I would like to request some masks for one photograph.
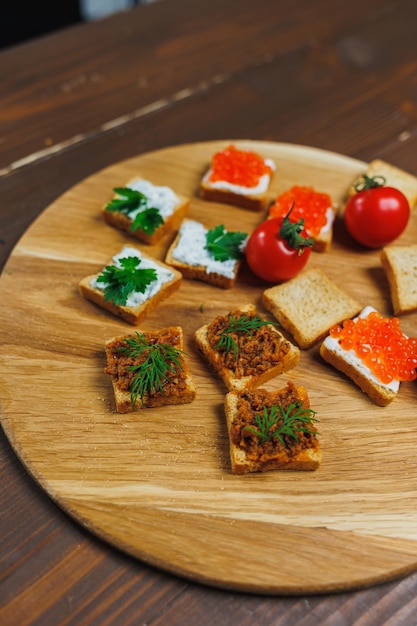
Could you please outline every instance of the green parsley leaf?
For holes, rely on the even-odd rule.
[[[205,249],[209,251],[217,261],[225,261],[231,259],[239,260],[244,257],[241,248],[242,244],[247,239],[247,234],[242,232],[226,232],[224,225],[218,225],[206,233],[206,244]]]
[[[140,269],[141,259],[133,256],[118,259],[122,268],[115,265],[108,265],[99,276],[97,282],[106,284],[104,288],[104,296],[106,301],[112,301],[116,305],[125,305],[130,294],[134,292],[144,293],[147,287],[157,279],[157,271],[152,268]]]
[[[128,215],[139,208],[145,208],[147,205],[147,199],[144,194],[136,190],[126,187],[119,187],[112,190],[120,197],[113,198],[109,204],[104,208],[109,211],[118,212]]]
[[[170,375],[175,373],[179,370],[183,370],[184,366],[182,358],[183,352],[170,344],[166,343],[148,343],[144,335],[137,332],[134,336],[125,339],[126,346],[120,349],[122,353],[130,358],[142,361],[136,365],[129,366],[129,370],[134,371],[134,376],[131,387],[131,397],[133,410],[135,406],[139,396],[143,405],[145,395],[152,395],[155,391],[164,392],[164,382],[169,381]]]
[[[139,212],[132,221],[131,232],[140,229],[151,236],[155,231],[164,221],[159,209],[148,206],[148,199],[142,192],[126,187],[121,188],[114,188],[113,190],[119,197],[113,199],[105,208],[106,211],[119,212],[131,218],[131,215],[139,209]]]

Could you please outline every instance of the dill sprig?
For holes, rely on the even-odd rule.
[[[315,418],[316,412],[309,408],[304,408],[300,401],[289,404],[287,410],[281,405],[274,405],[268,409],[264,404],[262,414],[258,413],[255,414],[255,420],[257,428],[250,426],[245,426],[242,430],[246,430],[259,437],[261,444],[273,438],[277,438],[286,447],[284,436],[290,437],[298,442],[299,440],[297,433],[312,434],[316,434],[316,430],[310,427],[313,423],[319,420]]]
[[[231,313],[227,326],[220,334],[220,339],[216,345],[216,349],[224,350],[228,354],[232,349],[235,360],[236,359],[239,351],[239,347],[233,335],[238,334],[243,335],[247,334],[252,336],[253,332],[266,325],[274,325],[274,322],[268,321],[263,319],[257,314],[251,316],[245,313],[237,317]]]
[[[170,344],[164,343],[148,343],[145,336],[141,333],[136,332],[134,336],[124,339],[126,346],[120,348],[120,352],[127,357],[142,360],[138,364],[129,366],[129,370],[134,372],[134,376],[131,387],[131,394],[132,408],[134,409],[139,396],[143,405],[145,395],[151,395],[156,391],[164,393],[163,384],[170,381],[170,375],[180,370],[184,370],[183,358],[184,352]]]
[[[133,212],[140,210],[132,221],[131,228],[131,232],[140,229],[151,236],[155,231],[164,221],[159,209],[148,206],[148,198],[144,194],[137,190],[132,189],[128,187],[119,187],[112,190],[119,196],[111,200],[105,208],[108,211],[121,213],[130,218]]]

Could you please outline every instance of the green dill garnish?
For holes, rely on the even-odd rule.
[[[107,266],[97,278],[97,283],[106,283],[103,289],[106,302],[113,301],[115,305],[125,305],[130,294],[134,292],[144,293],[147,287],[157,279],[157,273],[155,269],[151,268],[140,269],[141,258],[130,256],[119,259],[121,267],[114,265]]]
[[[246,426],[242,430],[246,430],[259,437],[261,444],[275,437],[285,446],[284,436],[290,437],[298,442],[299,440],[297,433],[312,434],[316,434],[316,430],[308,427],[319,420],[315,419],[316,412],[309,408],[303,408],[301,402],[298,401],[289,405],[287,409],[280,405],[275,405],[268,409],[264,404],[262,415],[259,413],[255,413],[255,421],[258,427]]]
[[[165,382],[169,382],[170,374],[174,374],[179,370],[183,371],[184,367],[182,359],[184,352],[175,347],[170,344],[164,343],[148,343],[144,335],[137,332],[134,336],[124,339],[126,346],[121,348],[120,351],[124,356],[135,359],[143,359],[139,364],[129,366],[129,370],[134,372],[134,376],[130,391],[131,393],[132,408],[134,409],[139,396],[143,405],[145,395],[152,395],[155,391],[159,391],[163,395],[164,391],[163,386]]]
[[[247,238],[247,234],[242,232],[227,232],[223,225],[219,225],[206,232],[206,242],[205,249],[211,253],[216,261],[225,261],[231,259],[239,260],[239,259],[243,258],[242,245]]]
[[[232,313],[230,316],[227,326],[220,334],[220,339],[216,345],[216,348],[222,350],[223,348],[227,354],[233,349],[234,358],[236,359],[239,349],[239,347],[232,334],[247,334],[252,336],[253,332],[266,325],[274,325],[274,323],[263,319],[257,314],[250,316],[245,313],[236,318]]]
[[[139,191],[126,187],[114,188],[113,191],[118,194],[119,198],[114,198],[105,208],[106,211],[118,212],[123,214],[130,218],[132,213],[140,209],[136,216],[132,221],[131,228],[131,232],[140,229],[147,234],[152,235],[159,226],[163,224],[164,221],[158,208],[148,207],[148,200],[146,196]]]

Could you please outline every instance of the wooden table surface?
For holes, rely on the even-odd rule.
[[[82,179],[115,162],[162,147],[206,140],[243,138],[300,144],[334,151],[366,161],[378,156],[417,175],[417,5],[414,0],[356,0],[341,3],[328,0],[256,0],[161,0],[95,23],[85,24],[0,52],[0,270],[27,227],[51,202]],[[244,594],[200,585],[147,566],[105,544],[62,512],[30,477],[1,432],[0,439],[0,537],[0,623],[4,625],[47,624],[221,625],[417,625],[417,574],[358,591],[305,597],[276,597]]]

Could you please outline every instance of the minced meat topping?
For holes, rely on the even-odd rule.
[[[273,459],[280,459],[284,462],[296,456],[304,449],[313,449],[318,448],[317,432],[313,423],[308,424],[309,434],[297,429],[296,423],[294,429],[297,439],[287,434],[281,433],[282,442],[277,436],[272,436],[261,442],[261,437],[246,429],[247,426],[259,431],[259,425],[256,421],[256,415],[263,416],[265,406],[268,412],[273,406],[281,405],[286,411],[293,404],[300,402],[300,397],[294,384],[289,382],[284,390],[274,391],[268,391],[264,389],[260,389],[242,394],[238,400],[238,413],[233,421],[230,434],[232,443],[245,451],[249,460],[264,462]],[[269,428],[270,434],[282,424],[282,418]],[[303,409],[309,409],[309,402],[305,400],[302,404]]]
[[[111,375],[120,389],[124,391],[130,391],[135,375],[135,371],[131,368],[143,364],[149,355],[149,349],[144,349],[139,356],[130,356],[124,353],[128,345],[124,337],[116,339],[108,345],[111,356],[105,369],[105,373]],[[180,396],[187,390],[186,377],[186,373],[183,360],[181,356],[179,364],[172,362],[167,376],[163,378],[161,385],[162,389],[156,388],[152,389],[147,395],[154,397],[158,395],[173,395]],[[180,350],[180,338],[177,332],[172,328],[168,328],[157,332],[149,332],[143,333],[147,343],[150,347],[156,344],[168,344]]]
[[[271,324],[264,320],[262,325],[257,328],[246,331],[227,331],[232,317],[236,320],[244,316],[251,319],[255,317],[260,318],[254,314],[251,315],[237,311],[226,316],[218,316],[208,325],[207,338],[210,345],[218,354],[222,360],[222,366],[233,371],[236,378],[261,374],[282,361],[291,348],[290,343],[280,334],[276,332]],[[229,336],[233,347],[229,349],[220,345],[225,334]]]

